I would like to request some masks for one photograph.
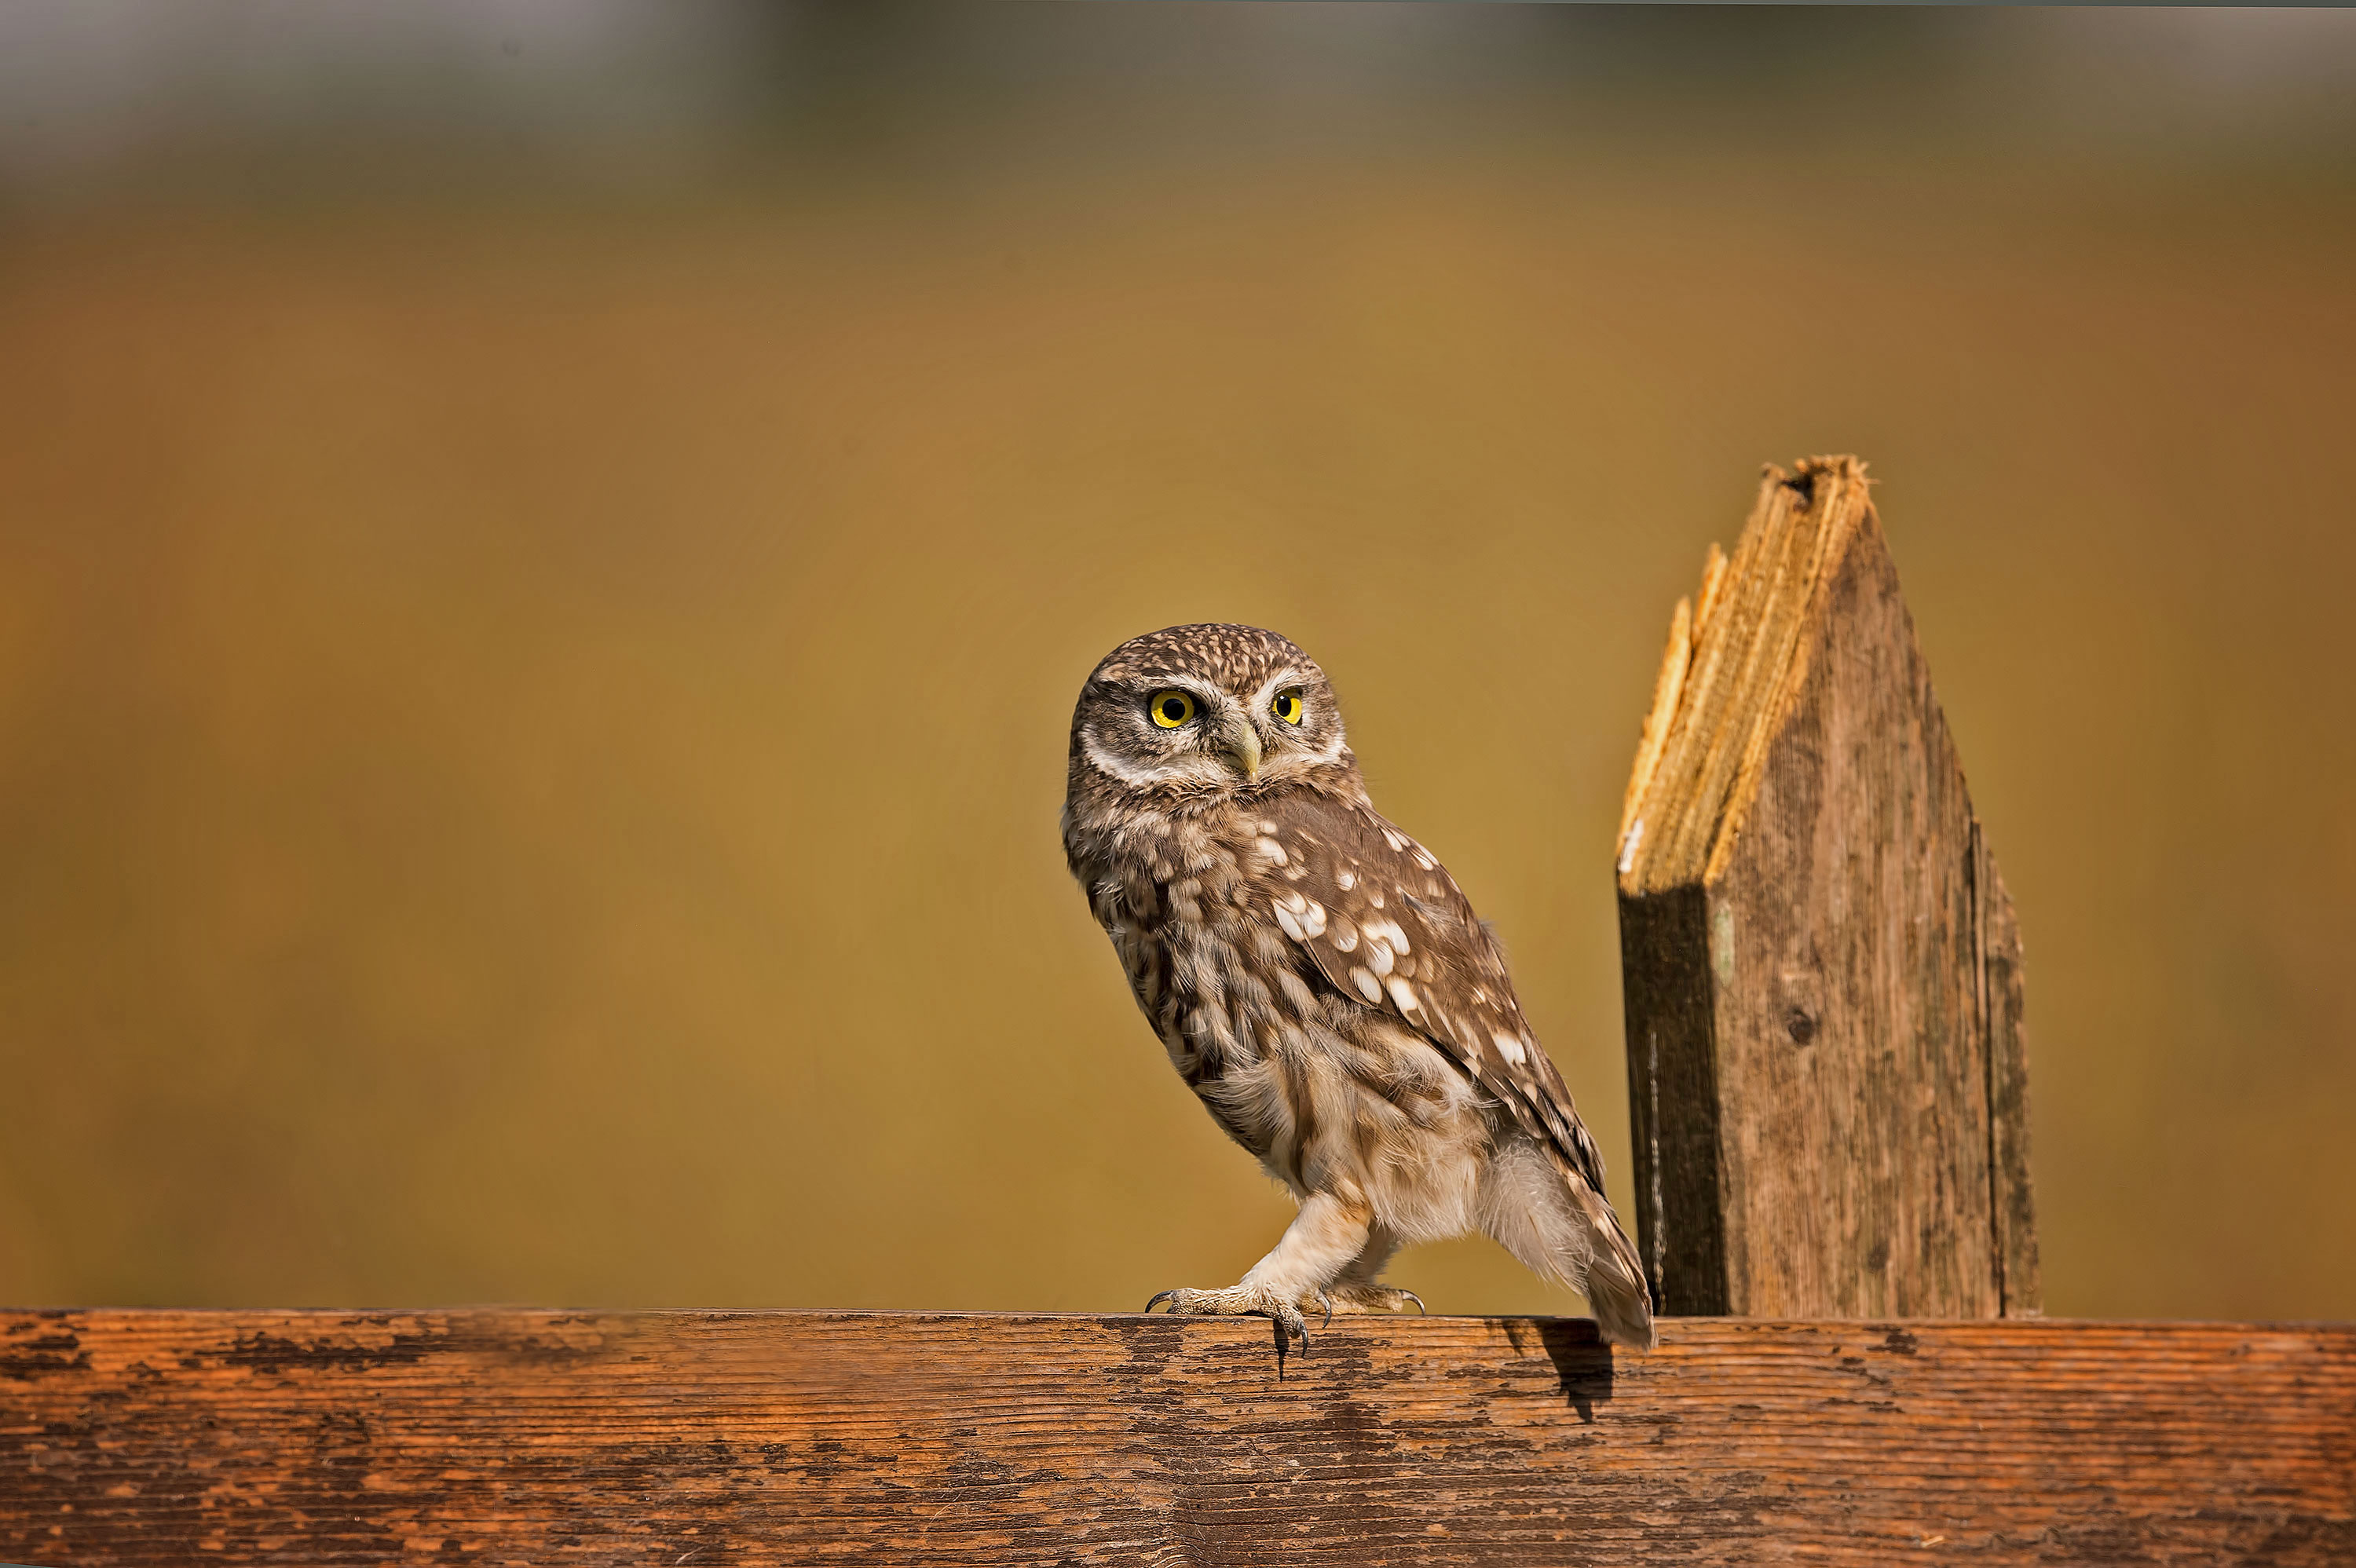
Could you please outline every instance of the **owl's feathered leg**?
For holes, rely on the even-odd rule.
[[[1329,1311],[1340,1314],[1360,1314],[1403,1311],[1411,1303],[1419,1314],[1425,1311],[1423,1301],[1412,1291],[1379,1285],[1379,1277],[1402,1242],[1398,1235],[1378,1221],[1371,1224],[1366,1243],[1328,1288]]]
[[[1264,1315],[1275,1320],[1280,1343],[1297,1339],[1306,1355],[1309,1339],[1302,1307],[1321,1309],[1329,1299],[1328,1288],[1366,1249],[1373,1221],[1371,1208],[1362,1200],[1318,1191],[1303,1200],[1299,1214],[1274,1248],[1248,1272],[1239,1284],[1223,1290],[1177,1289],[1162,1293],[1147,1307],[1167,1301],[1174,1314],[1226,1316]],[[1334,1298],[1334,1310],[1346,1309]]]

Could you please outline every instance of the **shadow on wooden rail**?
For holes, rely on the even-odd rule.
[[[1583,1319],[1340,1319],[1281,1363],[1259,1322],[1118,1317],[483,1311],[413,1313],[57,1311],[0,1315],[0,1561],[74,1568],[191,1563],[1587,1563],[2190,1561],[2314,1564],[2356,1561],[2356,1327],[1999,1320],[1926,1322],[1670,1320],[1657,1353],[1613,1352]]]

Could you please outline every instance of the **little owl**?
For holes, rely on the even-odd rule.
[[[1498,944],[1440,862],[1372,808],[1324,672],[1287,638],[1248,626],[1200,624],[1134,637],[1108,655],[1086,681],[1074,715],[1063,832],[1069,862],[1172,1062],[1222,1128],[1290,1190],[1301,1211],[1278,1244],[1230,1288],[1171,1290],[1154,1298],[1182,1314],[1265,1315],[1307,1349],[1304,1312],[1397,1310],[1412,1296],[1377,1282],[1399,1245],[1483,1231],[1533,1270],[1586,1294],[1608,1339],[1642,1348],[1655,1343],[1650,1301],[1636,1252],[1603,1197],[1603,1163],[1560,1078],[1524,1019]]]

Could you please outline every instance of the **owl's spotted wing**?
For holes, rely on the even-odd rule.
[[[1604,1189],[1601,1151],[1576,1115],[1570,1093],[1527,1026],[1508,977],[1502,951],[1449,874],[1430,853],[1365,805],[1303,789],[1258,805],[1258,839],[1248,864],[1253,891],[1333,988],[1374,1008],[1385,1009],[1439,1046],[1531,1133],[1547,1141],[1600,1195]]]

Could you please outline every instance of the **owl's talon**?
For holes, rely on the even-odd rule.
[[[1171,1315],[1228,1317],[1262,1315],[1273,1319],[1280,1352],[1291,1340],[1299,1340],[1303,1356],[1307,1354],[1308,1335],[1303,1316],[1296,1306],[1280,1298],[1262,1285],[1239,1285],[1222,1290],[1174,1289],[1160,1292],[1146,1306],[1147,1312],[1167,1301]]]
[[[1324,1288],[1321,1287],[1316,1292],[1316,1297],[1323,1308],[1323,1316],[1321,1324],[1321,1330],[1330,1326],[1333,1314],[1333,1306],[1331,1295]]]
[[[1280,1357],[1285,1349],[1288,1335],[1299,1341],[1300,1354],[1305,1359],[1310,1353],[1309,1336],[1304,1318],[1298,1309],[1288,1305],[1279,1304],[1269,1314],[1274,1320],[1278,1350]]]
[[[1397,1313],[1404,1310],[1407,1305],[1412,1302],[1419,1315],[1430,1316],[1420,1297],[1411,1291],[1393,1286],[1342,1284],[1332,1288],[1333,1310],[1345,1314]]]

